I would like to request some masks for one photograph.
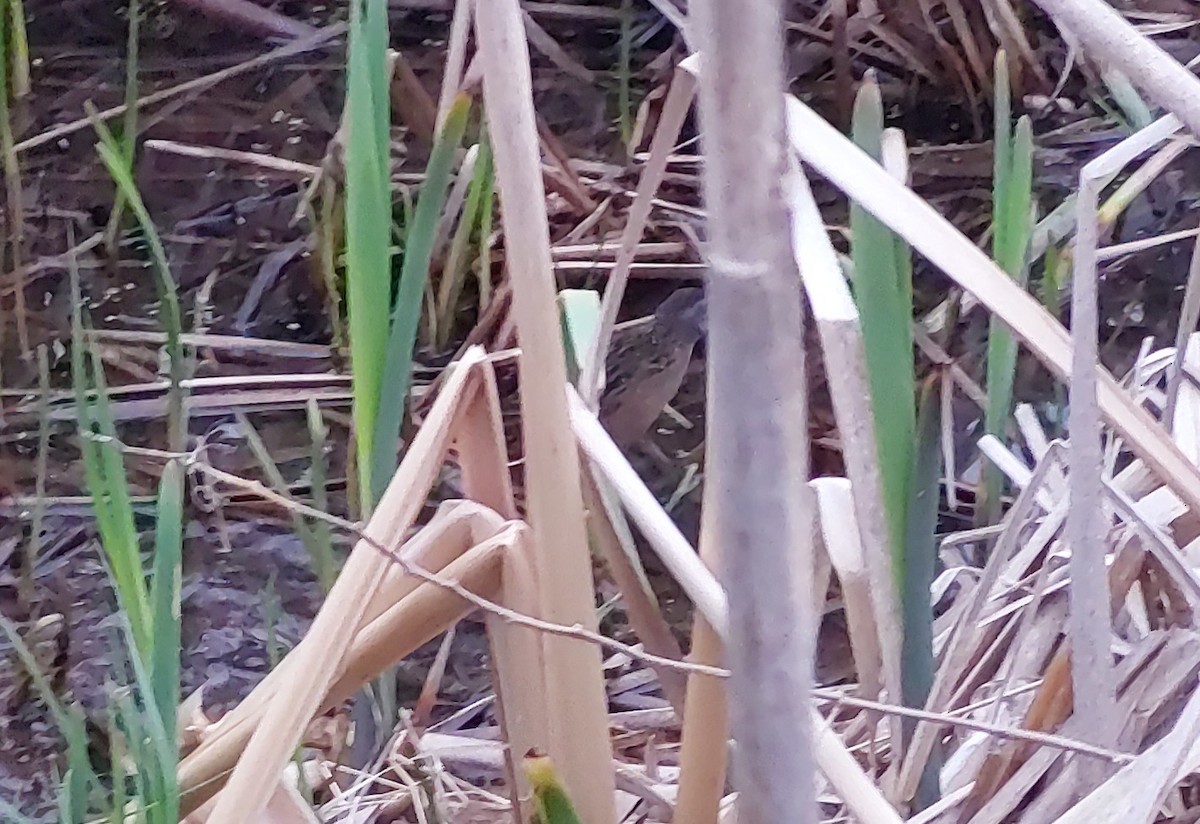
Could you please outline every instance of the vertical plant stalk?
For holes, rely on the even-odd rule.
[[[1027,283],[1028,269],[1026,256],[1032,229],[1032,128],[1028,117],[1021,117],[1014,134],[1011,122],[1011,101],[1007,61],[1003,51],[996,53],[995,72],[993,215],[993,259],[1023,289]],[[993,314],[989,322],[987,369],[988,406],[985,412],[985,433],[1003,440],[1010,419],[1017,355],[1017,342],[1003,323]],[[999,468],[990,462],[985,462],[982,500],[977,500],[976,521],[981,525],[989,525],[999,520],[1003,478]]]
[[[1071,549],[1070,568],[1071,577],[1069,630],[1072,643],[1071,673],[1076,716],[1084,721],[1084,740],[1102,747],[1115,747],[1119,730],[1116,701],[1116,681],[1110,649],[1113,626],[1109,605],[1105,553],[1107,538],[1104,513],[1102,435],[1097,386],[1098,347],[1097,220],[1101,183],[1099,172],[1112,158],[1112,149],[1086,165],[1081,172],[1077,204],[1077,226],[1072,283],[1071,334],[1073,347],[1069,400],[1069,506],[1065,532]],[[1091,764],[1082,781],[1091,788],[1103,775],[1100,765]]]
[[[493,293],[491,249],[496,206],[494,170],[489,136],[488,141],[488,172],[481,197],[478,236],[479,240],[478,269],[477,273],[479,293],[479,308],[480,316],[490,308]],[[485,111],[481,119],[480,130],[488,129]]]
[[[853,287],[861,319],[884,502],[892,554],[892,571],[899,591],[905,578],[905,522],[909,501],[909,476],[912,470],[912,452],[915,432],[914,359],[911,323],[912,311],[911,267],[906,264],[907,248],[886,226],[856,202],[851,205],[852,255],[855,273]],[[878,162],[882,155],[883,111],[879,87],[869,74],[855,102],[853,131],[855,143]]]
[[[726,686],[721,680],[692,673],[688,677],[680,755],[680,774],[675,820],[695,824],[717,824],[727,773],[729,724]],[[715,538],[718,497],[715,491],[719,488],[710,468],[706,477],[706,490],[714,490],[706,499],[701,516],[700,557],[719,579],[721,564]],[[723,665],[723,646],[717,632],[698,610],[693,617],[692,645],[688,661],[715,666]]]
[[[632,55],[634,11],[632,0],[622,0],[619,12],[620,21],[619,51],[617,68],[618,90],[618,125],[620,137],[628,152],[634,148],[628,145],[632,135],[632,96],[631,92],[632,74]]]
[[[25,562],[21,580],[21,595],[26,604],[32,603],[34,591],[34,578],[37,561],[42,545],[42,534],[46,509],[45,505],[50,433],[50,375],[46,345],[38,345],[37,358],[39,382],[38,413],[38,448],[35,473],[35,495],[30,536],[26,549]]]
[[[317,401],[310,398],[306,405],[306,415],[311,444],[309,473],[311,493],[314,507],[321,512],[330,512],[327,486],[328,472],[328,458],[326,451],[328,432]],[[332,531],[328,522],[316,518],[312,526],[315,543],[319,553],[318,577],[326,593],[331,589],[337,573],[337,559],[334,552]]]
[[[383,381],[375,427],[372,480],[371,500],[379,500],[397,466],[397,448],[411,380],[413,348],[415,344],[437,227],[453,172],[456,151],[462,140],[471,106],[471,98],[465,94],[459,96],[450,110],[444,128],[437,134],[426,170],[426,179],[405,236],[404,255],[396,301],[392,314],[383,368]]]
[[[463,74],[466,67],[466,56],[473,15],[474,0],[455,0],[443,73],[443,81],[439,96],[435,126],[437,131],[441,132],[452,104],[463,85]]]
[[[495,162],[495,177],[501,200],[507,266],[512,281],[513,311],[521,342],[520,376],[522,417],[526,431],[538,433],[526,441],[526,489],[544,620],[596,628],[594,593],[580,481],[580,461],[568,417],[566,363],[555,300],[553,272],[537,126],[532,98],[530,57],[517,0],[489,0],[476,6],[476,36],[484,79],[483,89]],[[614,786],[601,660],[597,649],[561,638],[545,637],[543,643],[545,667],[547,750],[585,822],[614,821]]]
[[[15,304],[15,324],[21,353],[31,352],[27,320],[26,287],[23,259],[24,227],[24,216],[20,166],[15,146],[10,102],[10,87],[15,95],[19,88],[20,75],[16,68],[21,62],[16,48],[24,39],[23,18],[17,21],[15,13],[21,5],[15,1],[0,6],[0,152],[2,156],[8,212],[9,242],[10,253],[8,263],[14,272]],[[28,85],[27,66],[24,85]]]
[[[9,29],[8,46],[11,56],[9,67],[11,74],[10,88],[14,99],[19,100],[27,96],[31,90],[31,80],[28,41],[23,0],[9,0]]]
[[[468,250],[471,239],[482,223],[482,210],[490,207],[490,202],[485,203],[485,192],[491,193],[493,172],[491,149],[485,127],[482,127],[471,180],[465,202],[445,259],[439,284],[436,305],[437,322],[436,327],[439,333],[435,342],[438,347],[446,346],[453,331],[456,312],[469,265]],[[479,238],[479,249],[483,247],[483,239]]]
[[[699,106],[706,154],[705,199],[710,216],[712,270],[709,281],[709,460],[720,483],[715,538],[724,555],[735,546],[740,560],[724,569],[730,615],[726,654],[730,668],[730,719],[735,739],[740,821],[751,824],[786,821],[807,824],[816,820],[811,714],[806,697],[812,684],[812,647],[809,627],[814,507],[808,480],[807,406],[800,282],[791,253],[783,182],[789,172],[786,159],[782,27],[778,2],[706,0],[694,4],[691,19],[703,59]]]
[[[940,400],[938,396],[942,377],[936,373],[926,379],[920,395],[906,526],[906,560],[903,598],[903,650],[904,673],[902,702],[907,707],[921,708],[926,706],[934,679],[933,618],[930,600],[931,587],[936,573],[937,548],[936,533],[940,485],[939,478]],[[925,809],[937,801],[940,791],[938,781],[941,763],[935,744],[934,752],[925,765],[915,800],[919,809]],[[903,725],[906,745],[911,743],[916,722],[910,719]]]
[[[894,583],[888,521],[882,501],[882,487],[860,316],[804,173],[795,160],[794,188],[791,196],[792,246],[817,327],[826,366],[840,376],[830,384],[831,399],[844,445],[845,461],[870,581],[870,592],[879,639],[883,686],[890,697],[902,695],[901,661],[902,633],[899,592]],[[885,719],[893,742],[902,743],[900,718],[892,716]],[[873,696],[860,671],[860,688],[868,699]],[[896,747],[896,759],[903,753]]]
[[[159,712],[163,729],[172,731],[176,730],[176,712],[179,699],[181,635],[181,586],[184,473],[182,462],[176,458],[166,464],[160,481],[155,534],[155,550],[149,602],[154,633],[153,654],[148,666],[155,703]],[[173,762],[167,773],[173,777],[176,768]]]
[[[138,70],[141,11],[141,0],[129,0],[126,7],[128,19],[125,67],[124,110],[119,144],[126,166],[132,170],[136,153],[138,122]],[[115,242],[119,234],[126,204],[124,192],[118,188],[106,231],[106,243],[111,248],[115,248]]]
[[[107,405],[107,392],[99,359],[85,342],[82,311],[83,302],[76,261],[72,253],[68,260],[72,301],[72,329],[71,370],[78,417],[78,434],[87,486],[92,499],[102,545],[119,603],[128,618],[134,643],[134,655],[144,661],[149,659],[153,645],[152,618],[143,576],[137,536],[120,452],[113,443],[97,441],[97,437],[116,437]],[[73,247],[73,234],[69,234],[69,241]]]
[[[386,0],[357,0],[351,3],[347,74],[346,127],[346,252],[347,307],[351,355],[355,443],[360,515],[367,516],[373,508],[375,439],[387,346],[391,277],[390,249],[391,217],[389,134],[390,115],[387,47],[389,35]]]

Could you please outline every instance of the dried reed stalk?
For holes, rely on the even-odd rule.
[[[559,327],[537,125],[532,100],[530,65],[521,12],[516,0],[490,0],[476,7],[476,34],[500,196],[509,275],[513,284],[513,308],[522,347],[520,366],[522,420],[526,433],[526,488],[541,597],[539,617],[553,622],[596,630],[597,621],[580,481],[580,465],[569,423],[565,392],[567,381],[565,356]],[[587,822],[613,821],[614,787],[600,652],[593,646],[560,637],[543,637],[547,740],[544,745],[579,812]]]

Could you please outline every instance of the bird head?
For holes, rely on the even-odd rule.
[[[705,336],[707,331],[706,299],[703,289],[694,287],[685,287],[675,291],[660,304],[654,314],[656,324],[665,331],[693,340],[697,340]]]

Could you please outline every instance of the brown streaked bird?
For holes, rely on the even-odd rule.
[[[707,332],[705,295],[701,288],[686,287],[675,291],[658,306],[653,316],[624,325],[615,330],[606,359],[606,386],[599,403],[599,419],[615,442],[622,447],[632,446],[644,436],[679,390],[690,362],[695,345]]]

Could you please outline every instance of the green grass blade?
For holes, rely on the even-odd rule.
[[[134,181],[130,164],[127,160],[124,149],[107,128],[95,115],[94,107],[88,106],[99,140],[96,149],[118,189],[132,209],[149,248],[159,300],[162,308],[161,317],[167,340],[166,346],[169,365],[168,416],[169,447],[172,451],[181,452],[186,448],[187,423],[184,412],[182,382],[184,378],[185,363],[181,341],[182,315],[174,280],[171,274],[164,247]]]
[[[911,271],[910,254],[903,242],[861,206],[851,204],[852,256],[854,267],[854,293],[860,312],[885,505],[897,585],[904,580],[904,537],[915,425]],[[878,86],[869,78],[864,83],[855,104],[853,128],[854,142],[878,160],[880,156],[883,126],[883,108]]]
[[[480,135],[474,171],[460,219],[455,231],[442,275],[437,302],[439,336],[437,342],[439,347],[446,346],[453,331],[455,314],[469,267],[468,249],[471,238],[479,226],[485,206],[485,193],[491,192],[493,171],[490,144],[486,130]],[[479,246],[482,251],[484,238],[480,238]],[[481,309],[485,304],[481,301]]]
[[[101,535],[106,558],[122,606],[131,623],[138,653],[146,662],[153,653],[154,633],[133,508],[128,489],[123,457],[117,441],[117,433],[108,400],[108,393],[99,356],[94,351],[90,354],[92,383],[95,388],[95,400],[92,408],[95,424],[102,441],[96,445],[101,465],[100,494],[105,501],[108,512],[109,533]]]
[[[88,489],[93,501],[101,542],[121,607],[125,610],[135,630],[139,655],[150,655],[152,628],[132,505],[129,497],[121,454],[115,443],[116,432],[109,408],[102,367],[84,339],[78,269],[73,260],[69,264],[73,305],[72,324],[73,340],[71,349],[72,377],[78,417],[79,439]],[[104,443],[98,442],[95,436],[105,439]]]
[[[324,512],[329,512],[327,481],[328,475],[326,447],[328,433],[318,403],[310,398],[306,405],[307,423],[311,439],[310,484],[314,508]],[[331,588],[338,572],[332,533],[329,523],[316,518],[311,525],[318,559],[326,559],[318,571],[318,577],[326,593]]]
[[[411,377],[412,351],[416,338],[437,227],[453,172],[456,153],[464,135],[471,104],[470,96],[460,95],[451,107],[436,141],[427,166],[425,179],[407,232],[398,293],[392,316],[383,372],[383,386],[387,388],[380,398],[374,438],[372,500],[379,500],[397,465],[397,445]]]
[[[1007,210],[1012,151],[1011,95],[1005,51],[999,50],[994,59],[993,131],[993,247],[998,250],[1004,247],[1005,242],[1001,235],[1005,226],[1003,218]]]
[[[491,300],[493,289],[491,274],[490,243],[495,217],[495,200],[494,157],[490,142],[489,131],[486,124],[486,112],[481,118],[480,131],[483,136],[481,140],[481,153],[478,163],[483,164],[486,158],[487,171],[480,210],[479,241],[480,256],[479,261],[479,306],[481,311],[487,308]]]
[[[1101,78],[1127,122],[1127,127],[1131,132],[1143,129],[1150,125],[1154,119],[1153,113],[1135,87],[1124,73],[1112,67],[1101,67]]]
[[[123,115],[119,145],[126,166],[132,169],[135,156],[138,118],[138,71],[139,33],[141,18],[141,0],[129,0],[126,9],[128,19],[126,47],[124,103],[125,111]],[[118,188],[106,232],[106,242],[109,247],[114,247],[122,225],[126,202],[124,192]]]
[[[927,379],[922,387],[918,413],[910,498],[906,526],[906,560],[903,596],[902,696],[905,707],[923,708],[928,698],[935,672],[933,649],[933,617],[930,599],[936,569],[937,551],[936,533],[940,492],[940,377],[936,373]],[[931,757],[923,774],[917,798],[922,809],[937,801],[939,764],[936,757]],[[915,725],[913,719],[905,719],[905,738],[909,738]]]
[[[182,565],[184,470],[179,460],[171,460],[164,467],[160,482],[155,535],[155,552],[150,596],[153,624],[153,650],[150,669],[150,676],[156,704],[162,716],[162,724],[168,729],[175,729],[180,680],[181,620],[180,590]]]
[[[136,768],[139,805],[145,814],[146,824],[177,824],[179,817],[179,794],[176,776],[178,757],[176,734],[177,681],[166,708],[159,706],[152,672],[146,667],[137,655],[129,655],[139,702],[128,701],[124,707],[123,718]],[[132,626],[123,621],[123,628],[130,642],[126,648],[133,649]]]
[[[313,570],[327,593],[332,583],[335,572],[332,555],[326,553],[311,525],[298,512],[289,511],[293,528],[308,552]],[[287,483],[258,432],[245,414],[238,410],[236,418],[247,438],[247,442],[275,492],[286,498],[292,495]]]
[[[387,52],[388,24],[386,0],[357,0],[351,3],[346,110],[346,195],[345,199],[347,306],[352,368],[353,409],[360,509],[365,517],[372,508],[374,442],[386,351],[392,275],[390,253],[392,223],[389,128],[390,110]]]
[[[33,508],[31,529],[21,579],[21,594],[27,603],[32,603],[35,571],[42,544],[42,537],[46,508],[46,482],[48,474],[48,461],[50,446],[50,374],[47,347],[43,344],[39,344],[36,351],[39,380],[38,415],[38,446],[35,476],[35,500]]]
[[[635,13],[632,0],[622,0],[620,11],[620,35],[617,71],[618,87],[618,125],[620,138],[628,152],[634,147],[628,146],[632,137],[634,116],[632,100],[632,74],[633,28]]]
[[[14,99],[28,92],[28,56],[25,41],[23,10],[19,2],[0,5],[0,162],[3,168],[4,186],[8,215],[6,223],[7,232],[0,234],[0,255],[7,244],[9,251],[9,264],[15,273],[22,272],[24,205],[20,161],[15,148],[12,112],[10,106],[10,90]],[[15,323],[21,353],[29,354],[30,348],[23,275],[16,274]],[[8,320],[0,318],[0,336]]]
[[[1007,75],[1002,52],[997,56],[996,77],[995,161],[993,188],[993,259],[1018,283],[1024,287],[1028,277],[1027,254],[1034,226],[1032,211],[1032,128],[1028,116],[1019,120],[1014,134],[1011,127]],[[1011,412],[1017,357],[1017,343],[1007,328],[993,316],[990,321],[987,357],[988,406],[985,412],[985,432],[1003,439]],[[994,465],[987,463],[984,469],[982,493],[977,499],[976,520],[981,525],[995,523],[1000,516],[1003,476]]]
[[[14,98],[19,99],[28,95],[31,89],[29,51],[27,35],[26,18],[22,0],[9,0],[9,33],[6,41],[11,58],[9,65],[11,80],[10,87]]]

